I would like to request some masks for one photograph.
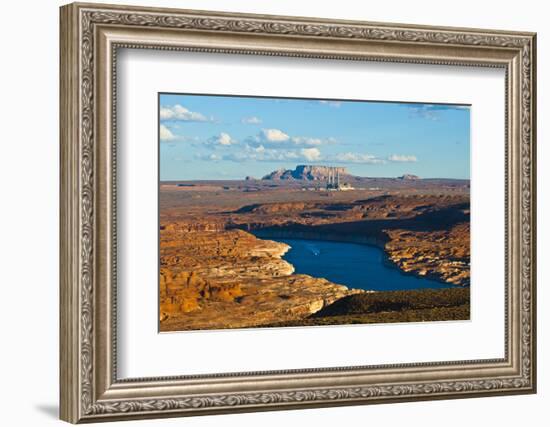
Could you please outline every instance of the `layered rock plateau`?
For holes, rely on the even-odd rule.
[[[258,239],[249,233],[239,230],[217,232],[207,231],[189,231],[188,226],[175,223],[161,229],[160,292],[160,331],[196,329],[214,329],[250,327],[307,317],[340,298],[360,292],[322,279],[294,273],[294,267],[281,258],[290,246],[278,242]]]
[[[470,255],[469,234],[470,228],[468,223],[461,223],[446,231],[418,232],[400,229],[392,230],[387,230],[389,241],[384,247],[390,261],[404,272],[432,278],[455,285],[466,286],[470,285]]]

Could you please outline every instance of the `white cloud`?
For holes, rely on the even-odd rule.
[[[388,157],[389,162],[390,161],[395,162],[417,162],[417,160],[416,156],[412,155],[401,155],[393,154]]]
[[[321,100],[318,101],[320,102],[318,103],[323,104],[331,107],[338,108],[343,104],[339,101]]]
[[[225,160],[224,157],[216,153],[197,153],[196,155],[195,153],[195,158],[199,160],[216,161]]]
[[[339,153],[335,155],[333,160],[337,162],[344,163],[372,164],[381,164],[385,163],[385,160],[378,157],[370,154],[358,153],[347,152],[345,153]]]
[[[176,137],[165,125],[161,124],[160,127],[160,140],[163,141],[171,141],[175,139],[176,139]]]
[[[203,160],[217,161],[222,160],[238,162],[252,161],[265,162],[299,162],[301,161],[308,162],[320,160],[322,157],[319,149],[315,148],[291,149],[278,149],[266,148],[262,145],[255,147],[246,144],[241,150],[232,152],[225,152],[224,154],[214,153],[216,154],[204,153],[198,154],[196,157]]]
[[[253,161],[262,162],[318,162],[352,164],[361,164],[382,165],[391,162],[417,162],[416,156],[410,155],[401,155],[393,154],[385,158],[379,157],[371,154],[350,152],[340,153],[332,155],[324,156],[319,148],[315,147],[291,148],[275,148],[267,147],[263,144],[257,145],[243,144],[238,146],[238,150],[225,150],[214,153],[208,153],[198,154],[197,158],[204,160],[219,161],[223,160],[237,162]],[[218,142],[224,139],[221,134],[215,138],[219,145],[223,145]],[[224,146],[229,146],[234,147],[232,143]],[[226,138],[230,138],[228,134]]]
[[[223,132],[221,133],[220,134],[218,140],[219,144],[224,145],[230,145],[234,143],[234,141],[229,134]]]
[[[259,118],[255,116],[251,116],[247,117],[243,117],[240,121],[244,124],[258,124],[262,123],[262,120]]]
[[[322,145],[323,144],[327,141],[319,138],[301,137],[300,137],[292,137],[292,142],[297,145],[314,146]]]
[[[409,106],[409,118],[423,118],[429,120],[436,121],[440,120],[440,114],[439,110],[431,108],[431,106],[427,105],[421,105],[417,106]]]
[[[262,129],[262,130],[259,135],[261,139],[263,139],[270,142],[282,142],[287,141],[290,139],[289,135],[278,129]]]
[[[294,150],[286,150],[272,149],[266,148],[262,145],[258,147],[245,146],[245,151],[239,153],[237,159],[241,161],[244,160],[267,161],[293,161],[298,160],[302,157],[298,151]]]
[[[321,157],[321,153],[319,149],[315,148],[304,148],[300,150],[301,155],[308,161],[315,161],[320,160]]]
[[[291,136],[279,129],[272,128],[270,129],[262,129],[257,135],[250,137],[246,140],[249,145],[256,146],[262,145],[266,147],[277,148],[287,148],[291,149],[297,147],[313,147],[328,144],[336,143],[335,138],[318,138],[306,136]]]
[[[442,119],[442,113],[453,111],[461,111],[459,110],[470,111],[470,105],[440,104],[403,104],[408,110],[410,118],[422,118],[434,121],[438,121]]]
[[[164,106],[160,108],[160,120],[179,120],[183,121],[204,122],[213,121],[213,118],[208,118],[202,114],[198,112],[194,112],[178,104],[172,106]]]
[[[237,143],[237,141],[232,138],[228,133],[222,132],[219,135],[211,137],[206,141],[207,145],[216,146],[229,146],[233,145]]]

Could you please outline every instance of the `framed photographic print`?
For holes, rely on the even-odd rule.
[[[353,100],[279,98],[159,93],[160,332],[202,329],[335,325],[419,321],[470,320],[470,105],[381,102]],[[445,179],[422,178],[409,172]]]
[[[72,423],[84,422],[527,393],[536,391],[535,278],[535,34],[528,33],[88,4],[73,4],[61,7],[61,418]]]

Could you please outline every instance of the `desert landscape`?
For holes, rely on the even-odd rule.
[[[352,174],[346,167],[325,165],[299,164],[292,168],[275,170],[262,177],[243,176],[240,180],[218,180],[160,181],[159,186],[159,232],[160,246],[159,311],[161,332],[190,330],[286,326],[303,326],[470,319],[470,181],[466,179],[422,179],[410,173],[393,178],[362,177]],[[297,242],[304,247],[312,261],[321,260],[319,271],[341,262],[342,270],[353,270],[355,286],[331,280],[320,274],[304,274],[296,254],[294,264],[288,260],[298,249]],[[362,247],[373,251],[372,271],[368,266],[345,263]]]

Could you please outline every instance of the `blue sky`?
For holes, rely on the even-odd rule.
[[[259,178],[274,170],[281,168],[293,169],[297,164],[315,164],[347,167],[350,172],[359,176],[382,177],[394,177],[409,173],[425,178],[470,178],[470,107],[457,105],[400,103],[226,96],[159,94],[160,176],[161,180],[243,179],[248,175]]]

